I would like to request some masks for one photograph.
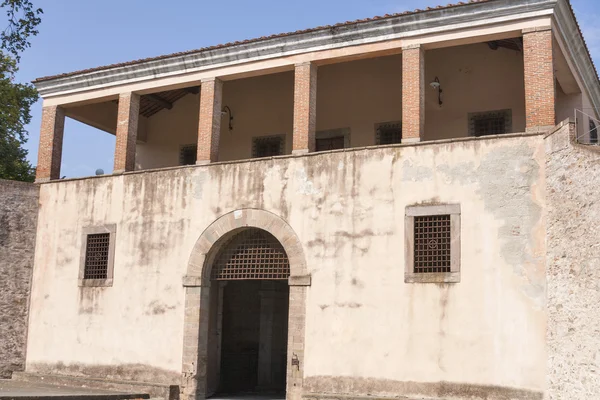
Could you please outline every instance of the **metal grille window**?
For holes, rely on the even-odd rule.
[[[182,165],[195,165],[197,160],[197,144],[191,144],[189,145],[185,145],[180,147],[179,164]]]
[[[107,279],[110,233],[102,233],[100,234],[91,234],[87,236],[86,253],[84,275],[84,279]]]
[[[438,205],[424,205],[410,206],[406,208],[405,225],[405,283],[455,283],[460,282],[460,223],[461,213],[459,204],[442,204]]]
[[[315,138],[316,144],[316,152],[333,150],[342,149],[350,147],[350,128],[339,128],[333,129],[320,131],[316,132]]]
[[[375,129],[376,135],[376,144],[379,145],[396,144],[401,143],[402,139],[402,129],[401,122],[392,122],[377,124]]]
[[[511,110],[498,110],[500,111],[495,111],[479,113],[473,113],[469,114],[469,127],[470,135],[478,137],[480,136],[495,135],[499,134],[510,133],[512,129],[512,114]]]
[[[269,233],[259,229],[251,228],[238,233],[226,243],[215,259],[210,277],[214,280],[251,280],[255,279],[272,280],[288,279],[290,275],[290,268],[288,258],[283,247],[276,238]]]
[[[344,136],[337,136],[339,137],[323,138],[316,138],[316,151],[325,151],[339,149],[344,149],[345,140]]]
[[[116,228],[115,224],[102,225],[104,226],[87,227],[83,229],[80,267],[79,272],[79,286],[112,286],[113,280],[114,256],[114,249]]]
[[[253,138],[252,154],[253,158],[269,157],[283,155],[285,146],[285,136],[281,135],[273,136],[257,137]]]
[[[451,255],[450,241],[451,243],[450,215],[436,215],[432,216],[425,216],[415,217],[414,222],[414,273],[420,273],[445,272],[450,272]]]

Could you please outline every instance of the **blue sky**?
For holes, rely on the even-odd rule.
[[[47,1],[33,0],[45,10],[39,35],[32,40],[32,47],[23,55],[17,80],[30,81],[38,77],[198,48],[211,45],[380,15],[455,2],[450,0],[305,0],[301,2],[281,0],[237,0],[221,1],[193,0],[168,1],[160,0],[104,0],[100,1],[60,0]],[[72,177],[92,175],[97,168],[112,172],[115,137],[67,118],[65,132],[61,175]],[[600,65],[600,8],[597,0],[571,0],[596,65]],[[39,101],[32,109],[33,119],[29,127],[28,157],[34,166],[37,162],[41,104]]]

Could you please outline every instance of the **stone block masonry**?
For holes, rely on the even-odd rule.
[[[28,309],[32,271],[33,267],[38,206],[39,186],[33,184],[12,181],[0,180],[0,336],[0,378],[11,378],[12,372],[24,370],[26,346]]]
[[[597,200],[600,194],[600,148],[596,146],[584,146],[573,143],[574,125],[565,123],[562,128],[546,138],[547,210],[547,257],[546,264],[548,303],[547,347],[548,351],[547,378],[547,399],[587,400],[600,398],[600,337],[598,333],[600,329],[600,267],[600,204]]]

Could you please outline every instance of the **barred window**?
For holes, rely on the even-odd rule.
[[[349,147],[350,133],[350,128],[338,128],[340,129],[325,130],[316,132],[316,151],[326,151],[346,148]]]
[[[264,279],[271,280],[288,279],[290,275],[290,268],[287,255],[283,247],[275,237],[266,231],[255,228],[249,228],[233,236],[223,247],[215,259],[210,276],[214,280],[245,280]]]
[[[197,160],[197,144],[190,144],[188,145],[184,145],[180,147],[179,162],[180,165],[195,165]]]
[[[392,122],[376,124],[375,131],[376,135],[375,140],[377,145],[397,144],[402,142],[402,126],[400,121]]]
[[[451,239],[450,236],[450,215],[434,215],[432,216],[419,216],[414,218],[414,273],[450,272],[450,255],[451,251],[450,244]]]
[[[405,282],[410,283],[416,282],[421,283],[433,282],[440,283],[460,282],[460,204],[443,204],[441,205],[413,206],[407,207],[405,221]]]
[[[336,136],[338,137],[324,138],[316,138],[316,151],[325,151],[339,149],[343,149],[345,140],[343,136]]]
[[[115,240],[116,224],[103,225],[105,226],[87,227],[83,229],[82,240],[82,251],[79,275],[79,286],[112,286],[113,276],[114,246]]]
[[[84,279],[106,279],[108,271],[108,261],[109,251],[110,233],[101,233],[99,234],[93,234],[87,235],[86,251],[84,273]]]
[[[474,113],[469,114],[469,131],[471,136],[476,136],[476,137],[509,133],[512,131],[512,111],[509,109],[505,110],[502,110],[486,112]]]
[[[275,136],[269,136],[257,137],[253,138],[252,153],[253,158],[269,157],[283,155],[285,146],[285,135],[277,135]]]

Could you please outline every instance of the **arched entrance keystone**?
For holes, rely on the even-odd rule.
[[[300,400],[302,392],[304,357],[305,313],[306,291],[311,282],[307,269],[302,245],[292,228],[280,217],[270,212],[257,209],[239,209],[222,216],[215,221],[203,232],[193,248],[189,261],[186,276],[182,279],[185,290],[185,304],[182,373],[182,394],[185,399],[202,399],[206,397],[209,313],[211,268],[215,256],[230,237],[245,228],[259,228],[272,234],[282,245],[287,255],[290,264],[289,293],[289,308],[286,395],[287,399]]]

